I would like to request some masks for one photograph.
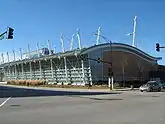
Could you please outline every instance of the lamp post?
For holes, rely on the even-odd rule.
[[[109,64],[109,68],[108,72],[109,70],[109,75],[111,79],[107,79],[111,81],[111,89],[113,89],[113,76],[112,63],[113,63],[112,58],[113,58],[112,53],[112,41],[108,39],[104,36],[103,37],[100,33],[99,35],[100,37],[104,39],[108,44],[109,42],[110,48],[110,62],[107,63]],[[100,62],[106,63],[108,62],[103,61]],[[97,35],[99,34],[95,34],[93,35]]]

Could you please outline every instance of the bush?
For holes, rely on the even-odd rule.
[[[44,80],[11,80],[7,81],[7,84],[16,85],[20,85],[33,86],[45,85],[46,83],[46,81]]]

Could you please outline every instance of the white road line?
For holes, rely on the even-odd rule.
[[[4,101],[4,102],[0,104],[0,108],[9,100],[12,98],[10,97],[8,98]]]

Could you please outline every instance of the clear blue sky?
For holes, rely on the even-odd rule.
[[[125,35],[128,33],[132,32],[133,24],[133,19],[135,15],[138,17],[137,32],[137,36],[136,41],[137,47],[154,56],[160,56],[164,59],[158,63],[165,64],[165,50],[163,50],[159,53],[155,51],[155,45],[158,41],[161,45],[165,45],[165,3],[160,0],[156,2],[152,0],[137,0],[139,2],[128,0],[63,0],[1,0],[0,32],[3,32],[7,26],[11,26],[15,29],[14,34],[14,40],[0,40],[0,52],[12,52],[13,49],[17,50],[20,48],[27,49],[27,44],[30,44],[33,51],[36,47],[36,43],[39,42],[42,46],[45,45],[47,40],[50,40],[54,47],[55,45],[58,52],[60,49],[60,35],[61,31],[65,35],[70,38],[72,34],[76,32],[77,28],[80,28],[81,31],[82,43],[83,46],[88,46],[96,43],[96,37],[91,35],[94,31],[95,33],[99,25],[102,29],[103,35],[115,42],[120,42],[130,44],[132,44],[132,37]],[[69,47],[69,41],[65,39],[65,48],[68,49]]]

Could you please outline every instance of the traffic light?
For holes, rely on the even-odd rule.
[[[101,58],[98,58],[97,61],[99,64],[101,62]]]
[[[86,61],[88,58],[84,55],[80,55],[80,59]]]
[[[13,39],[13,31],[15,30],[9,27],[7,33],[7,39]]]
[[[159,43],[156,43],[156,51],[160,52],[158,51],[160,51],[160,47]]]

